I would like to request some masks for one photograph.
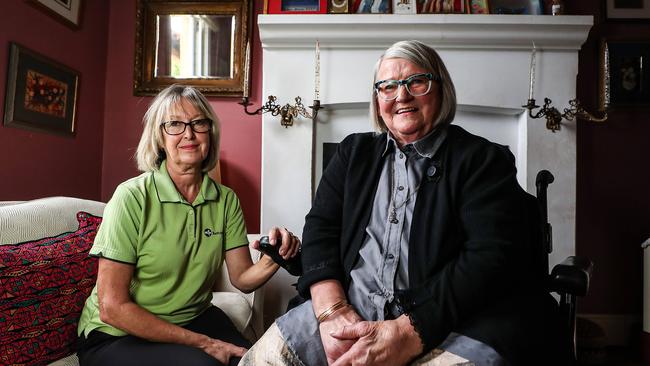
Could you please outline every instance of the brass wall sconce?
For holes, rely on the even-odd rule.
[[[561,129],[561,121],[564,119],[571,121],[578,118],[593,122],[603,122],[607,120],[608,116],[606,112],[601,118],[596,117],[584,109],[577,98],[569,101],[570,108],[565,108],[562,114],[558,109],[551,105],[552,101],[548,98],[544,98],[544,104],[534,115],[532,110],[541,107],[535,104],[535,99],[528,99],[527,104],[522,106],[527,109],[529,117],[536,119],[544,117],[546,118],[546,128],[554,132]]]
[[[249,101],[248,97],[243,97],[240,103],[237,103],[244,107],[244,112],[249,115],[257,115],[265,113],[271,113],[272,116],[276,116],[280,115],[281,121],[281,125],[287,128],[293,125],[294,118],[297,118],[299,115],[313,120],[317,118],[318,110],[322,108],[319,100],[314,100],[313,105],[308,107],[312,109],[311,115],[301,101],[301,97],[297,96],[294,105],[286,104],[283,106],[277,103],[277,96],[269,95],[267,101],[267,102],[257,109],[253,111],[248,111],[248,106],[253,105]]]
[[[251,115],[257,115],[270,112],[272,116],[276,116],[280,115],[280,124],[286,128],[293,126],[294,118],[301,116],[314,120],[317,118],[318,111],[323,108],[320,104],[320,49],[319,42],[316,40],[315,57],[315,97],[313,103],[309,108],[313,110],[310,114],[303,104],[300,96],[295,97],[295,102],[292,106],[288,103],[283,106],[277,103],[277,97],[272,95],[268,96],[267,102],[257,109],[253,111],[248,111],[248,106],[253,105],[249,101],[249,80],[250,58],[250,43],[247,44],[245,57],[244,90],[242,100],[238,104],[242,105],[246,114]]]
[[[529,92],[527,104],[521,107],[528,109],[528,114],[530,118],[537,119],[542,117],[546,118],[546,128],[554,132],[561,129],[561,121],[564,119],[572,121],[578,118],[594,122],[602,122],[606,121],[608,117],[606,112],[602,118],[596,117],[584,109],[578,99],[576,98],[569,101],[570,108],[565,108],[562,114],[556,107],[551,105],[552,101],[548,98],[544,98],[544,105],[533,115],[533,109],[540,108],[535,102],[533,95],[535,81],[536,61],[536,54],[537,50],[534,42],[532,42],[532,46],[529,76]]]

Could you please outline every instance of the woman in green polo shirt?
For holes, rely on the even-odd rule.
[[[206,173],[215,167],[218,157],[221,124],[206,98],[194,88],[174,84],[161,92],[152,102],[143,119],[144,129],[136,153],[138,168],[145,173],[121,183],[105,208],[103,220],[90,253],[100,258],[97,283],[84,307],[79,324],[80,348],[78,353],[81,365],[235,365],[250,345],[221,310],[211,304],[212,290],[223,261],[227,263],[231,284],[246,293],[263,285],[279,267],[267,255],[253,265],[250,255],[243,216],[238,199],[232,190],[213,181]],[[274,228],[269,233],[272,245],[281,238],[280,254],[286,259],[296,255],[299,245],[298,239],[286,230]],[[251,244],[258,249],[258,241]]]

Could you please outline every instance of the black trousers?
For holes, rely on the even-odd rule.
[[[182,365],[205,366],[226,366],[200,349],[188,346],[176,344],[151,342],[131,335],[117,337],[98,331],[91,331],[87,338],[82,335],[79,340],[78,355],[81,366],[112,366],[116,365],[125,366],[171,366]],[[221,309],[213,306],[207,310],[183,328],[242,347],[250,348],[251,343],[239,333],[233,323]],[[232,357],[228,366],[236,366],[240,359]]]

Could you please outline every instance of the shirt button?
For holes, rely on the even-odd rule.
[[[189,215],[193,215],[193,211],[189,211]]]
[[[388,259],[392,260],[393,258],[394,260],[394,255],[392,254],[388,254]]]
[[[398,189],[399,191],[403,191],[404,189],[404,187],[403,186],[399,186]]]
[[[399,156],[400,160],[401,159],[404,157],[403,153],[400,153]]]

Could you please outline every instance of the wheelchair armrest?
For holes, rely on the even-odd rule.
[[[549,282],[550,290],[560,293],[564,293],[579,296],[585,296],[588,290],[593,264],[588,258],[575,256],[570,256],[560,263],[554,266],[549,277]]]

